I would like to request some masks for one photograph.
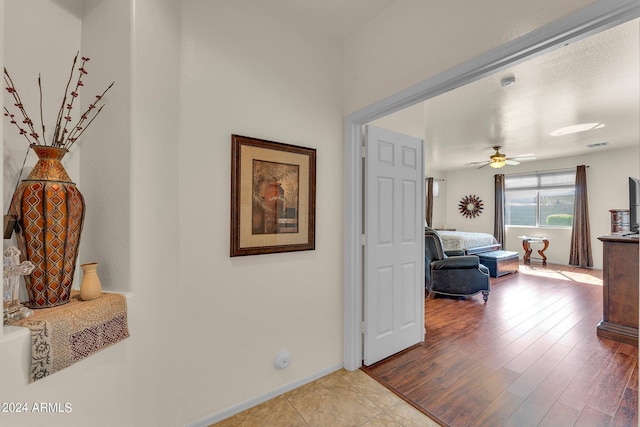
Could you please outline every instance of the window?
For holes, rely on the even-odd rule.
[[[548,226],[557,227],[572,227],[575,187],[575,170],[563,170],[565,171],[539,172],[505,176],[505,225],[517,226],[542,227]]]

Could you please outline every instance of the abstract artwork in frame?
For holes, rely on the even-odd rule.
[[[232,134],[231,189],[231,234],[230,257],[239,256],[310,250],[315,250],[315,209],[316,149],[308,148]]]

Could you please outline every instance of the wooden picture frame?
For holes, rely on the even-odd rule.
[[[310,250],[315,250],[316,156],[316,149],[302,147],[233,134],[232,139],[231,182],[231,232],[230,257],[240,256]]]

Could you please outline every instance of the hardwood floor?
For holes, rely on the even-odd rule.
[[[491,279],[491,291],[487,305],[479,294],[466,299],[434,298],[425,301],[426,336],[423,343],[371,366],[362,369],[418,409],[444,426],[638,426],[638,347],[596,337],[596,326],[602,318],[602,271],[552,265],[545,267],[535,265],[519,267],[521,272]]]

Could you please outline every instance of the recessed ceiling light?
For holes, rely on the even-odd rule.
[[[587,131],[591,130],[598,129],[605,127],[605,124],[599,123],[583,123],[585,124],[580,124],[566,127],[554,130],[549,134],[552,136],[558,136]]]

